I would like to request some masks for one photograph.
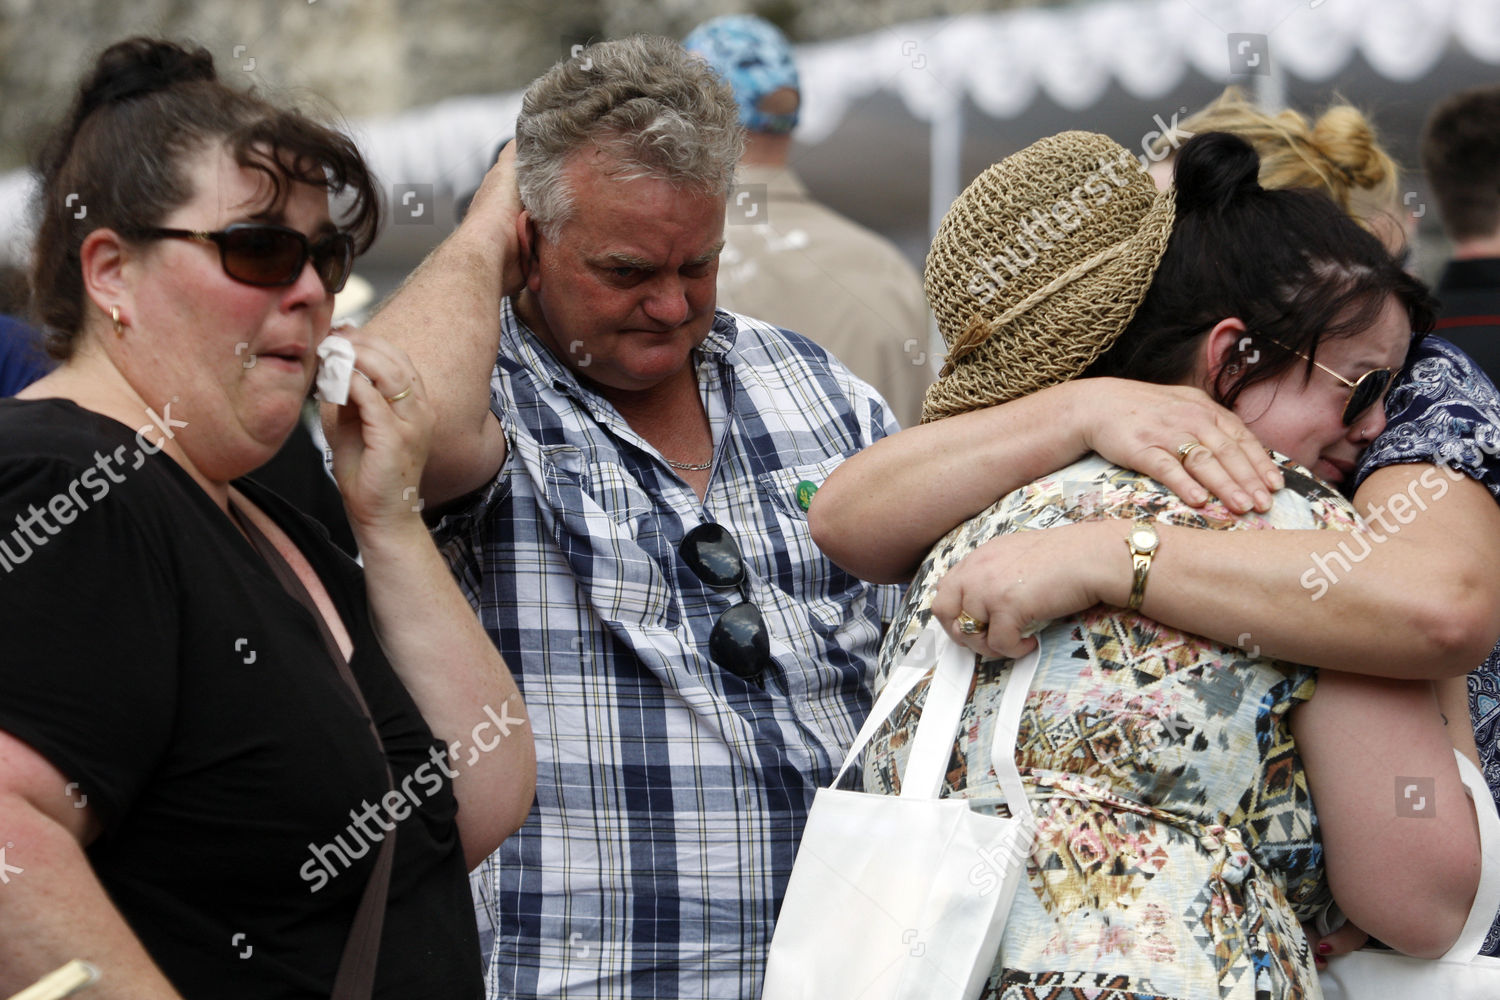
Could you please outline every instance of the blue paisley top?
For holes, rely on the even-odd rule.
[[[1367,451],[1354,479],[1356,486],[1379,467],[1404,463],[1431,463],[1450,467],[1482,483],[1500,502],[1500,394],[1487,376],[1462,351],[1438,337],[1428,337],[1412,347],[1405,370],[1386,400],[1387,428]],[[1470,710],[1483,773],[1492,794],[1500,803],[1500,647],[1498,643],[1485,662],[1468,675]],[[1498,918],[1487,937],[1483,954],[1500,955],[1500,922]]]

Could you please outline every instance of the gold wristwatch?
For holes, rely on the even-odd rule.
[[[1125,540],[1130,551],[1133,571],[1132,586],[1127,606],[1132,611],[1139,610],[1143,601],[1149,573],[1154,555],[1161,541],[1152,521],[1137,521]]]

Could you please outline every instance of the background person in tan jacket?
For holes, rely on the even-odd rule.
[[[801,93],[789,43],[773,25],[755,16],[733,15],[706,21],[686,37],[684,46],[707,61],[731,86],[748,137],[726,212],[725,246],[721,257],[717,289],[719,306],[802,333],[817,342],[880,392],[903,427],[919,421],[922,396],[933,377],[927,312],[919,276],[891,242],[814,201],[789,164],[791,133],[797,122]]]

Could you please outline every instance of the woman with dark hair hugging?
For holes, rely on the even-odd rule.
[[[1089,375],[1201,387],[1255,426],[1285,484],[1260,513],[1236,514],[1218,502],[1194,509],[1148,477],[1091,455],[1014,491],[942,537],[922,564],[881,653],[883,678],[934,617],[970,643],[986,633],[1000,605],[974,605],[939,582],[953,565],[990,539],[1070,523],[1093,529],[1095,562],[1124,567],[1122,592],[1079,613],[1014,626],[1040,654],[1014,753],[1037,826],[1025,883],[1014,900],[985,997],[1073,997],[1316,997],[1312,953],[1299,925],[1338,904],[1352,920],[1400,951],[1432,957],[1445,951],[1462,928],[1478,881],[1478,835],[1455,760],[1427,685],[1316,671],[1168,627],[1143,616],[1162,524],[1212,531],[1268,529],[1355,530],[1354,509],[1321,479],[1341,479],[1384,423],[1378,401],[1416,331],[1431,327],[1431,300],[1371,236],[1316,192],[1263,190],[1256,180],[1257,156],[1243,141],[1217,132],[1189,140],[1179,155],[1176,189],[1159,195],[1121,148],[1103,136],[1065,132],[990,167],[958,198],[940,227],[927,262],[927,291],[951,352],[942,376],[929,392],[923,418],[936,422]],[[1000,809],[1003,798],[989,752],[1010,660],[983,658],[966,704],[943,794],[969,798],[976,809]],[[865,755],[866,788],[896,793],[927,688],[922,684],[886,720]],[[1394,813],[1392,790],[1399,775],[1427,775],[1444,824]],[[1055,220],[1045,246],[1013,244],[1040,211]]]
[[[1500,543],[1500,394],[1474,362],[1440,336],[1418,337],[1382,400],[1386,426],[1371,440],[1372,425],[1352,419],[1349,429],[1358,465],[1349,469],[1350,449],[1342,444],[1317,474],[1350,498],[1366,523],[1357,533],[1207,532],[1160,522],[1154,581],[1143,607],[1158,621],[1277,659],[1375,676],[1432,681],[1452,744],[1479,766],[1495,800],[1500,801],[1500,561],[1492,557]],[[1154,477],[1196,508],[1214,500],[1225,512],[1266,511],[1283,478],[1255,436],[1266,409],[1246,409],[1243,420],[1200,388],[1103,376],[1083,377],[895,435],[856,456],[829,477],[809,515],[816,538],[839,564],[873,581],[909,580],[930,546],[961,522],[1026,482],[1092,452]],[[950,627],[961,605],[987,627],[957,639],[986,656],[1019,655],[1032,647],[1028,624],[1128,598],[1132,568],[1125,558],[1099,558],[1121,542],[1118,523],[1085,520],[1038,531],[996,536],[958,562],[942,579],[938,602]],[[1401,258],[1397,165],[1379,143],[1374,124],[1351,106],[1335,105],[1313,122],[1289,110],[1271,115],[1231,92],[1181,123],[1186,134],[1224,130],[1249,141],[1261,157],[1260,185],[1321,191]],[[1305,380],[1335,394],[1378,389],[1385,374],[1356,366],[1331,373],[1325,359],[1313,352],[1300,366]],[[1315,938],[1318,967],[1365,942],[1366,934],[1350,924]],[[1238,363],[1255,366],[1277,348],[1247,335]],[[1153,164],[1150,174],[1160,188],[1171,184],[1175,154]],[[1493,913],[1482,954],[1500,954],[1500,920]],[[1175,288],[1179,308],[1191,314],[1196,290]],[[935,298],[937,310],[962,308],[961,298]]]

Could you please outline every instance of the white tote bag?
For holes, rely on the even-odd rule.
[[[1497,1000],[1500,996],[1500,959],[1477,954],[1500,908],[1500,818],[1491,792],[1477,768],[1464,756],[1456,753],[1461,777],[1474,804],[1479,823],[1482,868],[1479,886],[1468,918],[1457,941],[1441,959],[1426,960],[1378,950],[1362,950],[1329,960],[1327,970],[1319,975],[1325,1000]]]
[[[974,668],[975,654],[954,642],[934,621],[895,668],[831,787],[817,790],[768,953],[763,1000],[974,1000],[992,971],[1006,914],[1030,853],[1035,824],[1014,762],[1015,735],[1037,662],[1036,651],[1014,665],[1001,702],[992,749],[1011,819],[974,813],[963,798],[938,799]],[[898,797],[839,790],[837,784],[877,730],[916,683],[933,672]]]

